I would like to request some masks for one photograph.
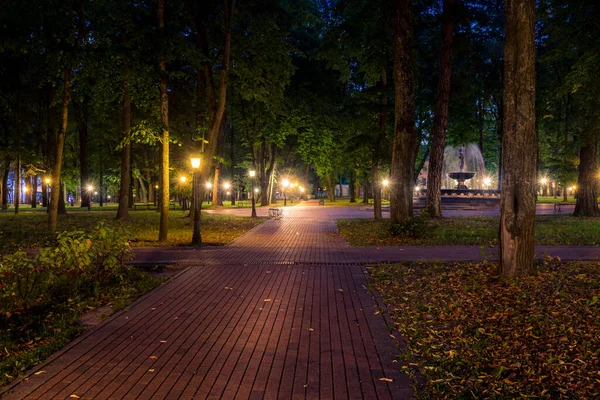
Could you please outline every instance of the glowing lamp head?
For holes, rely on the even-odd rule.
[[[187,177],[185,176],[181,176],[180,178],[180,182],[185,183],[187,181]]]
[[[414,189],[416,191],[414,192],[419,192],[420,190],[420,186],[418,185],[416,185]]]
[[[224,183],[224,187],[225,189],[229,189],[231,186],[229,182],[225,182],[227,183]]]
[[[207,182],[205,185],[206,188],[209,189],[213,186],[212,185],[210,182]]]
[[[491,183],[491,179],[487,177],[483,179],[483,181],[486,186],[489,186]]]
[[[288,179],[283,179],[282,181],[282,185],[285,189],[286,188],[290,185],[290,183]]]
[[[254,170],[249,170],[249,177],[254,178],[256,175],[256,171]]]
[[[155,188],[158,189],[159,187],[159,185],[155,185]]]
[[[200,168],[201,160],[199,157],[193,157],[189,160],[191,160],[191,165],[193,169],[197,169]]]
[[[304,192],[305,189],[301,186],[300,185],[299,190],[302,192]]]
[[[256,187],[254,190],[255,193],[258,193],[259,191],[258,187],[257,189]]]
[[[88,184],[87,189],[90,193],[93,189],[94,188],[90,185],[89,186]]]
[[[24,192],[27,193],[29,189],[28,187],[24,187]]]
[[[541,182],[541,184],[545,185],[547,183],[547,179],[546,178],[542,178],[540,182]]]
[[[50,178],[46,178],[45,181],[46,184],[50,184],[51,180]]]
[[[382,184],[385,188],[386,187],[389,185],[389,181],[388,179],[384,179],[382,182]]]

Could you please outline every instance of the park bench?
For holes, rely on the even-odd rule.
[[[272,207],[274,208],[269,208],[269,218],[276,219],[281,219],[283,215],[282,214],[282,209],[281,209],[278,207]]]

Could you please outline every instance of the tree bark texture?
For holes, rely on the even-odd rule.
[[[223,163],[220,161],[224,159],[225,149],[226,127],[226,113],[224,113],[222,117],[218,136],[216,140],[216,150],[219,161],[217,161],[215,165],[215,169],[213,189],[213,205],[218,206],[223,206],[223,199],[226,198],[226,192],[228,191],[220,187],[221,174],[223,171]],[[232,187],[228,190],[232,191]],[[233,181],[229,183],[232,185]]]
[[[86,95],[81,107],[79,121],[79,138],[80,152],[79,156],[80,162],[80,174],[81,196],[81,207],[89,207],[91,194],[85,189],[89,184],[89,173],[88,140],[88,99]]]
[[[65,67],[63,71],[63,93],[61,111],[61,119],[56,142],[53,147],[55,151],[54,154],[54,167],[52,173],[51,184],[51,197],[49,207],[49,212],[48,227],[51,232],[55,232],[57,227],[58,211],[59,201],[61,193],[61,175],[63,152],[66,129],[67,131],[69,105],[71,93],[71,68]]]
[[[412,0],[396,0],[393,19],[394,33],[394,68],[393,72],[395,104],[394,113],[395,120],[394,127],[394,138],[392,150],[392,162],[390,200],[390,214],[392,221],[400,221],[412,218],[413,179],[415,156],[415,149],[417,145],[414,123],[414,85]]]
[[[453,10],[455,0],[443,0],[442,29],[442,42],[440,52],[440,59],[439,78],[437,98],[431,142],[427,184],[427,198],[424,212],[430,216],[438,218],[442,217],[441,206],[441,193],[442,173],[444,158],[445,139],[448,122],[448,111],[450,99],[451,85],[452,47],[453,29],[454,25]]]
[[[123,79],[122,86],[123,90],[122,109],[122,124],[123,146],[121,150],[120,180],[119,197],[119,202],[116,219],[119,220],[124,220],[129,217],[128,213],[130,197],[131,174],[131,99],[129,85],[129,63],[125,57],[123,68]],[[127,43],[126,31],[122,32],[122,42]]]
[[[160,99],[160,112],[162,129],[161,148],[160,189],[160,202],[159,200],[160,214],[159,241],[166,241],[168,237],[168,219],[170,198],[169,187],[170,183],[169,174],[169,136],[168,101],[166,63],[162,57],[158,62],[160,77],[159,85]],[[165,0],[158,0],[158,27],[161,32],[165,32],[164,10],[165,4]]]
[[[374,220],[382,220],[382,212],[381,181],[378,170],[381,154],[381,147],[386,135],[386,126],[387,114],[385,110],[387,103],[386,89],[387,85],[387,74],[386,67],[383,65],[381,72],[381,79],[380,84],[382,91],[381,99],[382,109],[379,115],[379,130],[377,138],[373,148],[371,170],[371,180],[373,184],[374,214]]]
[[[597,200],[597,145],[588,132],[585,136],[585,140],[583,145],[580,149],[580,158],[578,178],[576,204],[574,212],[575,216],[595,217],[600,215],[600,211]]]
[[[38,176],[34,174],[31,178],[31,208],[35,209],[37,206],[37,194],[38,180]],[[42,185],[43,187],[43,182]]]
[[[534,238],[536,175],[535,89],[535,44],[534,40],[535,0],[505,0],[505,13],[506,33],[504,59],[504,82],[503,163],[500,228],[500,272],[502,276],[509,277],[523,276],[535,273],[534,261]]]

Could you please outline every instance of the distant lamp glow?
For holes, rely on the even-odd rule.
[[[88,184],[87,189],[90,193],[93,189],[93,186],[89,185]]]
[[[158,189],[159,187],[159,185],[155,185],[155,188]]]
[[[490,185],[491,183],[491,179],[489,177],[485,177],[487,178],[484,178],[483,182],[486,187]]]
[[[210,182],[207,182],[205,185],[206,188],[209,189],[213,186],[212,185]]]
[[[96,191],[95,190],[94,195],[97,195],[99,193]]]
[[[305,189],[301,186],[300,185],[299,190],[302,192],[304,192]]]
[[[288,179],[283,179],[282,181],[282,185],[285,189],[286,188],[290,185],[290,183]]]
[[[255,193],[259,193],[259,189],[257,188],[255,188],[254,191]]]
[[[389,185],[389,180],[387,179],[383,179],[382,184],[385,188],[386,187]]]
[[[27,193],[29,189],[28,187],[24,187],[24,192]]]
[[[542,178],[540,181],[542,185],[545,185],[547,182],[547,178]]]
[[[109,196],[108,194],[107,199],[110,200],[111,198],[110,194]]]
[[[223,186],[226,190],[230,188],[231,186],[229,182],[225,182]],[[228,193],[227,193],[228,195],[230,194]]]
[[[226,195],[229,196],[230,194],[229,190],[227,193],[226,191]]]
[[[420,190],[420,186],[418,185],[416,185],[414,190],[416,191],[414,192],[419,192]]]
[[[49,185],[51,181],[51,179],[50,178],[46,178],[45,181],[46,184]]]
[[[187,177],[185,176],[181,176],[180,178],[180,182],[183,183],[185,183],[187,181]]]
[[[256,175],[256,171],[254,170],[249,170],[249,176],[250,178],[254,178]]]

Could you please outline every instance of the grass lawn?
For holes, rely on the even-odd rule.
[[[538,196],[537,199],[537,203],[566,203],[563,201],[563,197],[562,195],[557,197],[556,198],[552,196]],[[567,203],[576,203],[576,199],[573,197],[569,195],[568,198]]]
[[[404,339],[406,351],[401,354],[403,369],[414,376],[419,372],[425,384],[417,387],[417,399],[541,398],[600,399],[600,317],[600,263],[562,263],[548,258],[540,267],[538,276],[515,281],[502,280],[493,275],[497,265],[483,264],[429,264],[381,265],[370,268],[372,285],[380,294],[390,313],[394,324]]]
[[[338,221],[338,226],[341,234],[349,243],[356,246],[433,245],[498,245],[499,217],[457,217],[430,220],[426,220],[417,237],[394,237],[388,232],[389,220],[377,221],[370,219],[355,219]],[[536,216],[535,238],[536,244],[545,245],[600,245],[600,218],[583,218],[566,215]]]
[[[191,240],[192,228],[184,211],[171,210],[169,214],[169,234],[167,242],[158,242],[159,213],[155,211],[140,211],[130,212],[130,220],[122,222],[115,220],[115,212],[90,212],[84,211],[68,213],[67,215],[59,215],[57,231],[89,230],[102,221],[114,227],[122,226],[126,229],[132,239],[132,246],[167,246],[188,245]],[[0,215],[0,253],[12,251],[17,248],[29,248],[42,246],[50,242],[54,236],[46,230],[47,222],[47,213],[25,213],[17,215],[6,213]],[[203,213],[201,231],[204,244],[221,245],[230,242],[250,229],[264,221],[264,218],[253,219],[248,217],[243,217],[209,214]]]
[[[231,201],[223,201],[223,208],[244,208],[251,209],[251,200],[242,200],[242,204],[241,206],[238,199],[235,205],[231,205]],[[262,206],[258,202],[255,207],[258,208],[283,207],[285,200],[277,200],[277,201],[266,206]],[[301,200],[297,199],[292,200],[288,198],[287,203],[287,207],[297,205],[301,203]],[[201,204],[203,209],[214,209],[218,208],[211,203],[209,204],[205,202]]]
[[[334,202],[329,201],[326,197],[322,199],[325,201],[325,205],[338,206],[350,207],[365,206],[373,206],[373,199],[369,199],[369,204],[362,203],[362,198],[356,198],[356,202],[350,203],[350,197],[337,198]],[[389,200],[382,200],[382,205],[389,205]]]
[[[32,310],[27,313],[7,313],[0,318],[0,386],[7,384],[32,367],[63,347],[86,330],[80,321],[80,317],[91,310],[101,306],[107,310],[98,316],[105,319],[110,314],[125,307],[137,298],[160,284],[164,279],[154,278],[149,274],[130,267],[129,272],[123,277],[123,281],[115,281],[113,285],[107,286],[85,298],[69,298],[45,308]]]

